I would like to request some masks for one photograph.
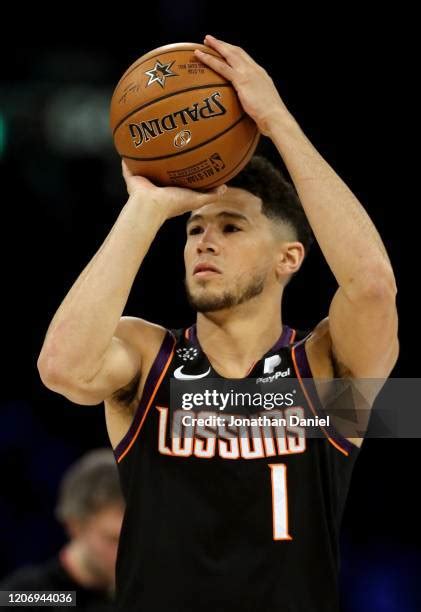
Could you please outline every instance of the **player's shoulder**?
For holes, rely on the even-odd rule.
[[[284,330],[287,329],[286,333],[284,331],[282,337],[286,336],[285,339],[286,340],[283,344],[283,350],[290,350],[297,346],[297,345],[302,344],[309,338],[314,328],[308,326],[298,327],[291,325],[284,324]]]
[[[129,316],[121,316],[114,335],[124,341],[139,349],[139,353],[155,353],[162,343],[167,334],[171,333],[168,329],[163,326],[139,317]]]
[[[329,321],[329,317],[327,316],[316,324],[304,340],[305,344],[305,351],[312,371],[314,376],[322,378],[333,378],[337,377],[348,378],[352,376],[351,372],[348,367],[337,358],[330,331]]]
[[[330,332],[329,325],[329,317],[327,316],[312,327],[306,330],[301,332],[297,332],[297,339],[300,341],[304,340],[307,345],[317,345],[328,348],[331,342]],[[298,334],[301,334],[301,338],[298,338]]]
[[[312,373],[316,377],[329,378],[333,377],[332,350],[332,346],[329,327],[329,318],[325,317],[310,329],[307,330],[305,334],[302,334],[302,338],[295,343],[301,345],[300,349],[304,351]]]
[[[105,407],[108,432],[113,445],[121,439],[130,425],[134,413],[141,399],[145,383],[154,364],[159,364],[163,357],[170,353],[175,341],[174,337],[170,330],[163,326],[138,317],[128,316],[122,316],[119,321],[114,336],[130,345],[137,352],[139,359],[139,370],[135,377],[126,385],[118,389],[109,397],[105,401]]]
[[[313,328],[305,342],[307,354],[312,355],[313,359],[322,359],[329,363],[329,369],[333,368],[337,375],[346,376],[350,376],[350,371],[342,364],[337,361],[331,335],[329,322],[329,318],[327,315]]]
[[[164,334],[167,330],[164,326],[157,324],[143,318],[133,316],[129,316],[121,316],[117,328],[117,330],[123,333],[131,333],[144,332],[150,334],[160,335]]]
[[[312,330],[310,329],[304,328],[306,329],[301,329],[291,328],[293,332],[290,340],[289,343],[290,346],[293,346],[299,343],[300,343],[308,337]]]
[[[160,356],[166,351],[169,352],[176,342],[172,331],[161,325],[152,322],[142,318],[131,316],[122,316],[119,321],[114,336],[131,346],[136,352],[138,356],[140,369],[136,377],[125,387],[117,391],[111,399],[122,401],[123,405],[127,405],[129,399],[136,399],[138,392],[142,388],[145,381],[145,375],[148,373],[155,361],[159,360]]]

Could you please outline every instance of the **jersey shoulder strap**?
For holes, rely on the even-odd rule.
[[[295,329],[294,331],[295,333],[292,340],[291,339],[291,344],[295,344],[305,339],[309,336],[312,331],[312,329],[308,329],[302,330]]]
[[[124,437],[114,450],[115,457],[119,463],[126,455],[136,440],[142,428],[153,401],[159,389],[173,358],[177,341],[172,331],[167,329],[164,337],[147,376],[143,389],[142,396],[135,411],[133,419],[129,429]]]

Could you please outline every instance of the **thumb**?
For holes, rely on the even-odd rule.
[[[121,162],[122,168],[122,172],[123,176],[126,181],[130,179],[133,175],[129,169],[124,159],[122,159]]]

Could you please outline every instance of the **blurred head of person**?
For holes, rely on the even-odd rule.
[[[66,565],[76,579],[86,586],[113,590],[115,583],[115,567],[119,538],[124,512],[124,502],[120,486],[118,471],[112,451],[108,449],[98,449],[88,453],[71,466],[61,481],[56,512],[57,518],[64,526],[71,540],[66,548]]]

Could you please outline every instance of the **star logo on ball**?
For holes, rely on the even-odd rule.
[[[146,71],[145,74],[150,77],[146,87],[148,87],[156,82],[163,88],[165,87],[165,80],[167,77],[180,76],[172,71],[171,68],[175,61],[175,60],[166,64],[161,62],[157,60],[153,69]]]

